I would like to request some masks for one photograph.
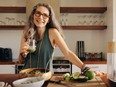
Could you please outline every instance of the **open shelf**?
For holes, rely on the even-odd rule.
[[[104,13],[107,9],[107,7],[60,7],[60,13]]]
[[[0,13],[26,13],[26,7],[0,7]]]
[[[107,64],[107,61],[83,61],[83,63],[88,64]]]
[[[102,30],[107,29],[107,26],[106,25],[100,26],[102,25],[98,26],[63,26],[61,27],[65,30]]]
[[[18,29],[21,28],[21,29],[25,27],[25,25],[0,25],[0,30],[11,29],[9,30],[13,29],[11,30],[15,29],[15,31],[17,27]]]

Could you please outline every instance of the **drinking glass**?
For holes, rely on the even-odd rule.
[[[35,39],[28,39],[28,50],[31,54],[32,53],[36,50],[35,42]]]

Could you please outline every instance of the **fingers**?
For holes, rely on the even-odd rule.
[[[22,47],[21,51],[20,55],[21,53],[21,56],[25,58],[29,52],[27,51],[28,47],[27,41]]]
[[[95,72],[97,76],[107,75],[106,74],[106,72],[96,71]]]
[[[27,58],[26,57],[28,53],[21,52],[20,54],[23,58]]]

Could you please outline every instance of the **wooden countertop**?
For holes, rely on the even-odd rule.
[[[49,83],[47,87],[106,87],[106,85],[105,84],[99,76],[96,77],[96,78],[92,80],[88,80],[87,82],[80,82],[82,83],[75,81],[61,81],[61,83]],[[54,77],[53,75],[52,79]]]
[[[107,64],[107,61],[83,61],[83,63],[88,64]]]
[[[18,63],[18,60],[15,60],[11,61],[0,61],[0,65],[5,65],[6,64],[11,65],[9,64],[14,64]]]
[[[107,61],[82,61],[86,64],[107,64]],[[0,61],[0,65],[7,64],[16,64],[17,60],[12,60],[14,61]]]
[[[96,79],[90,80],[86,81],[88,82],[81,83],[69,81],[70,82],[65,81],[61,81],[61,84],[53,83],[49,82],[47,85],[47,86],[46,85],[45,83],[45,86],[42,87],[46,87],[108,87],[110,86],[106,86],[105,83],[107,80],[106,76],[102,76],[104,77],[106,77],[101,79],[101,77],[96,77]],[[12,84],[12,82],[16,80],[21,78],[25,78],[26,76],[25,75],[13,74],[0,74],[0,81],[8,82],[8,83]],[[51,78],[55,77],[56,79],[57,76],[56,75]],[[52,78],[51,80],[53,80]]]

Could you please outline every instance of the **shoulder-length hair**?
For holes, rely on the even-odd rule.
[[[47,29],[53,29],[54,28],[58,30],[63,37],[62,27],[61,27],[59,22],[58,21],[55,16],[55,14],[52,7],[48,4],[46,3],[39,3],[35,6],[34,6],[32,11],[29,17],[27,26],[25,30],[25,39],[27,39],[29,35],[31,30],[29,29],[34,29],[35,33],[36,32],[34,36],[36,39],[37,41],[39,39],[39,35],[37,31],[37,28],[33,21],[34,17],[34,14],[37,8],[37,7],[42,6],[46,7],[47,8],[49,12],[49,17],[50,15],[49,20],[49,21],[46,26]]]

